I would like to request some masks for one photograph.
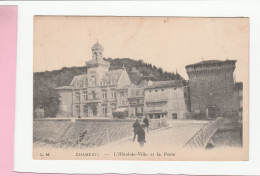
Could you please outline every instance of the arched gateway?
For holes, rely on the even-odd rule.
[[[208,119],[212,119],[218,117],[219,115],[220,108],[216,105],[215,104],[207,106],[206,111],[206,116]]]

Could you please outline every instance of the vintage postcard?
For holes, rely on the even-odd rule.
[[[38,160],[140,160],[163,161],[244,161],[248,160],[249,98],[249,18],[206,18],[172,17],[135,17],[81,16],[34,16],[34,58],[33,91],[33,159]]]

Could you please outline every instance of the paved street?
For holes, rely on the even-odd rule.
[[[163,149],[164,148],[181,148],[185,145],[187,141],[193,137],[208,121],[204,121],[186,120],[184,121],[174,120],[169,122],[170,126],[168,128],[160,129],[149,133],[147,134],[146,132],[146,142],[143,148]],[[131,138],[126,139],[128,140],[124,140],[118,143],[116,143],[116,145],[112,144],[106,147],[110,147],[113,146],[113,149],[120,148],[121,150],[123,149],[136,148],[140,148],[137,139],[134,143]]]

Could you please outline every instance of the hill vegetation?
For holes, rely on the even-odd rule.
[[[74,76],[84,74],[86,73],[86,67],[71,67],[69,68],[65,67],[59,70],[40,72],[35,72],[33,78],[34,82],[33,89],[34,92],[33,97],[33,102],[34,108],[40,107],[44,109],[45,113],[45,117],[55,117],[58,111],[59,99],[58,95],[55,88],[62,86],[68,86],[72,80]],[[126,69],[132,82],[137,85],[143,80],[161,81],[168,80],[184,80],[183,77],[178,74],[163,71],[163,68],[158,68],[152,64],[146,63],[141,60],[136,61],[132,59],[126,58],[118,58],[114,59],[110,58],[103,58],[110,62],[110,70],[120,69],[124,66]]]

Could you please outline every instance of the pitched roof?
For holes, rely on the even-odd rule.
[[[122,85],[124,86],[119,85],[118,87],[117,85],[117,89],[127,89],[131,86],[129,85]]]
[[[183,85],[182,86],[182,81],[180,80],[172,80],[168,81],[155,81],[152,83],[153,84],[148,86],[144,89],[150,89],[159,88],[174,87],[182,87]]]
[[[55,89],[58,90],[68,90],[73,88],[70,86],[62,86]]]
[[[76,84],[78,82],[84,82],[84,80],[87,80],[87,74],[83,74],[83,75],[74,76],[74,77],[71,83],[69,84],[72,86]]]
[[[118,69],[114,70],[110,70],[105,74],[108,76],[113,76],[114,75],[121,76],[121,75],[123,71],[123,69]]]
[[[108,79],[109,81],[110,79],[111,81],[112,77],[116,78],[116,84],[118,82],[121,75],[123,71],[123,69],[119,69],[115,70],[110,70],[107,72],[106,73],[102,78],[103,79],[109,78]]]
[[[108,79],[112,79],[110,78],[115,77],[116,79],[116,83],[117,83],[123,71],[123,69],[118,69],[116,70],[110,70],[107,72],[106,73],[103,77],[102,79],[109,77],[108,78]],[[84,75],[80,75],[74,76],[74,77],[70,84],[72,86],[76,84],[77,82],[81,82],[81,83],[85,81],[86,79],[87,81],[87,74],[82,74]]]

